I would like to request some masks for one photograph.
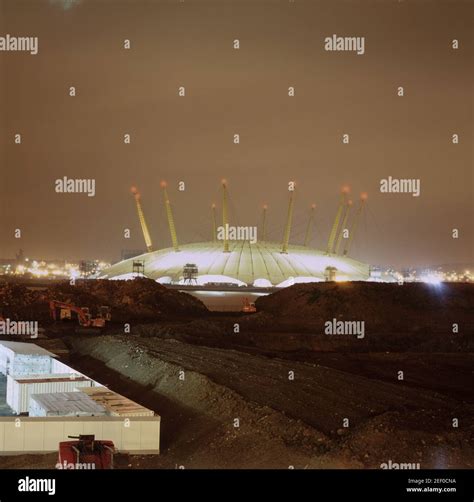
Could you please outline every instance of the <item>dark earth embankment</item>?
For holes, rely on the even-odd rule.
[[[473,284],[444,284],[440,286],[417,284],[403,286],[365,283],[345,284],[326,283],[294,286],[257,301],[258,313],[246,316],[216,316],[197,306],[197,315],[171,317],[170,311],[163,311],[160,322],[133,321],[129,336],[118,328],[100,336],[72,335],[59,339],[41,341],[50,348],[52,343],[66,342],[70,350],[69,361],[72,366],[113,389],[143,404],[162,416],[162,453],[158,456],[118,456],[118,467],[173,468],[182,465],[188,468],[286,468],[290,465],[300,468],[379,468],[384,462],[414,463],[423,468],[474,468],[474,423]],[[365,337],[325,335],[323,322],[333,319],[366,321]],[[45,457],[0,458],[0,466],[45,466]],[[126,304],[122,297],[116,308]],[[459,328],[457,333],[452,330],[455,322]]]
[[[6,318],[27,320],[50,321],[49,306],[49,300],[56,300],[80,307],[88,307],[94,316],[98,307],[105,305],[111,307],[112,319],[113,323],[125,323],[135,321],[147,322],[173,318],[186,318],[197,317],[207,314],[208,310],[201,301],[192,296],[165,287],[150,279],[140,278],[130,281],[95,280],[83,281],[78,280],[74,286],[67,281],[53,284],[45,290],[32,290],[22,285],[8,283],[0,284],[0,315]]]

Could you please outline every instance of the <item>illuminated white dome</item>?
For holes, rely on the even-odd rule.
[[[115,264],[102,272],[100,278],[128,278],[133,272],[133,261],[144,261],[144,275],[152,279],[170,278],[175,283],[183,283],[184,274],[183,269],[186,264],[194,264],[198,267],[197,284],[224,282],[250,285],[255,284],[289,285],[294,282],[323,281],[327,278],[326,267],[335,267],[335,280],[366,280],[369,276],[369,265],[354,260],[347,257],[335,255],[327,255],[323,251],[302,246],[289,245],[287,254],[281,253],[281,243],[263,242],[252,244],[248,241],[230,241],[229,246],[230,252],[224,254],[222,242],[206,242],[182,245],[177,253],[172,247],[144,254]]]

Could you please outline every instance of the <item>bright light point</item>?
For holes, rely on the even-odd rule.
[[[80,275],[79,271],[75,269],[71,269],[70,272],[70,277],[71,279],[75,279],[80,277]]]
[[[422,282],[429,284],[436,285],[440,285],[442,282],[442,278],[438,275],[431,274],[431,275],[422,276],[421,279]]]

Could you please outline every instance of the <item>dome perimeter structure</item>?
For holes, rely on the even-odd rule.
[[[334,280],[366,280],[369,276],[369,266],[365,264],[343,256],[327,255],[321,251],[302,246],[289,245],[286,253],[281,253],[281,244],[269,242],[251,244],[249,241],[229,241],[229,252],[223,253],[222,243],[210,241],[181,246],[178,252],[170,248],[144,254],[137,257],[119,262],[103,272],[102,278],[124,279],[133,277],[133,262],[142,261],[144,267],[143,274],[147,277],[163,282],[184,283],[183,271],[186,264],[194,264],[197,268],[197,283],[201,284],[222,282],[243,285],[270,286],[289,285],[293,282],[323,281],[328,279],[328,267],[334,267]]]

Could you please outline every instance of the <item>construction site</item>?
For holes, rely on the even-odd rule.
[[[97,468],[378,468],[390,461],[427,468],[470,468],[474,467],[473,337],[474,287],[467,283],[399,283],[392,277],[373,277],[369,266],[347,256],[368,196],[364,192],[354,212],[348,186],[343,187],[325,251],[309,247],[316,206],[310,206],[303,245],[290,245],[295,190],[289,192],[288,210],[281,243],[266,241],[267,207],[263,207],[260,229],[243,240],[231,238],[227,184],[223,180],[221,226],[214,203],[211,208],[212,241],[180,245],[166,183],[161,183],[166,217],[173,247],[154,250],[139,191],[131,188],[147,253],[116,263],[92,278],[22,284],[10,279],[0,283],[2,337],[0,353],[0,468],[51,468],[57,466]],[[229,309],[214,301],[215,296],[227,299]],[[28,319],[37,323],[28,329]]]
[[[35,340],[0,341],[0,411],[0,468],[54,468],[60,449],[69,464],[77,441],[113,442],[114,458],[96,459],[98,466],[124,468],[378,468],[389,460],[431,468],[472,468],[474,464],[474,405],[472,395],[474,289],[471,284],[384,284],[365,282],[333,282],[295,285],[256,300],[254,309],[234,313],[210,311],[198,299],[145,278],[123,281],[93,280],[35,290],[4,283],[0,289],[4,318],[28,318],[27,312],[34,312],[43,329]],[[355,319],[364,311],[365,337],[326,334],[326,319]],[[81,317],[67,305],[82,305],[88,315]],[[460,328],[453,334],[453,318]],[[106,317],[100,314],[107,301]]]

